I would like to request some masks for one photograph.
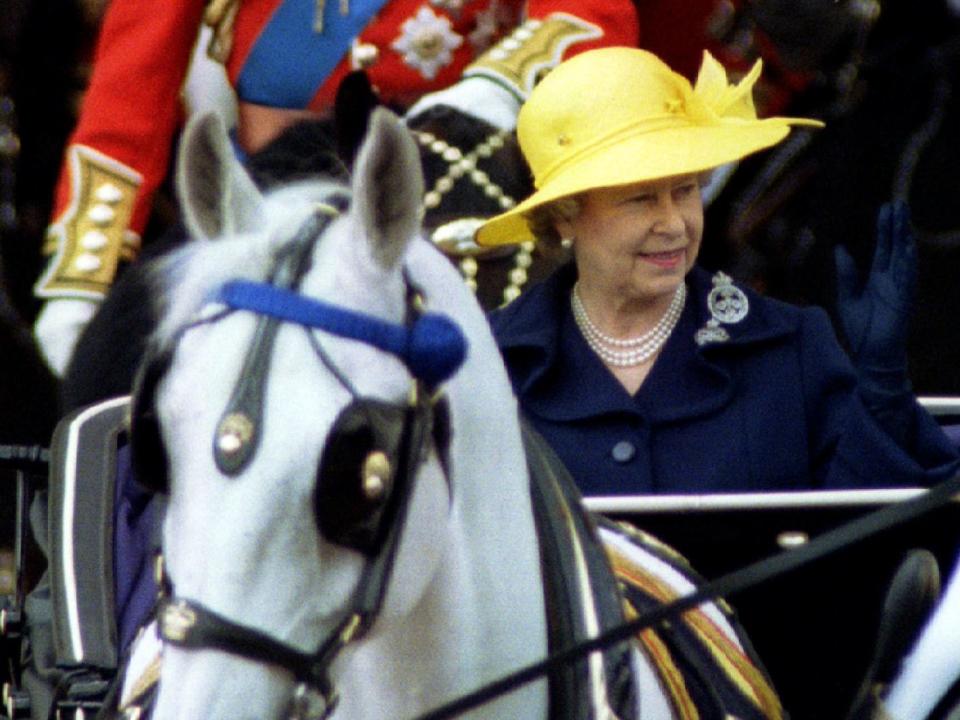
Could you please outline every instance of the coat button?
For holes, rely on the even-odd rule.
[[[626,463],[633,459],[636,453],[636,448],[633,443],[623,440],[616,443],[611,450],[611,454],[614,460],[620,463]]]

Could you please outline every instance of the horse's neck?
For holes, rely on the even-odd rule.
[[[339,675],[344,717],[410,717],[462,695],[509,672],[542,659],[546,654],[546,626],[538,547],[527,496],[507,489],[527,483],[525,474],[481,459],[510,457],[515,449],[503,437],[494,442],[472,433],[460,442],[471,447],[467,455],[455,451],[454,456],[476,467],[477,477],[465,478],[462,470],[454,477],[456,500],[451,510],[452,527],[443,558],[432,583],[412,613],[383,634],[375,633],[346,658]],[[479,708],[475,716],[487,718],[514,717],[537,718],[546,716],[546,690],[541,682]]]
[[[406,713],[396,711],[398,698],[408,698],[411,708],[431,707],[462,694],[515,669],[542,659],[546,654],[546,625],[538,543],[529,493],[529,485],[514,397],[486,321],[478,307],[470,307],[455,318],[471,341],[468,360],[448,386],[453,432],[450,450],[454,501],[450,510],[451,536],[435,578],[411,616],[389,633],[372,638],[352,655],[342,682],[356,685],[355,692],[365,706],[377,694],[391,711],[383,716],[404,717]],[[545,686],[540,682],[477,710],[477,717],[545,717],[546,706]],[[412,278],[457,308],[458,293],[466,293],[453,267],[420,261],[409,265],[434,268],[441,277]],[[369,686],[371,673],[383,673],[389,667],[393,677],[375,692]],[[470,295],[462,294],[463,302],[476,306]],[[414,253],[436,251],[419,248]],[[344,703],[349,694],[344,686]]]
[[[499,550],[489,557],[476,557],[482,543],[454,535],[434,580],[412,614],[386,632],[374,634],[347,655],[338,667],[337,683],[344,717],[367,718],[412,718],[461,696],[512,671],[542,659],[546,653],[541,588],[524,581],[509,587],[509,578],[519,564],[517,558]],[[481,707],[472,717],[495,718],[545,718],[547,703],[544,685],[532,685]],[[539,578],[538,567],[528,568],[530,578]]]

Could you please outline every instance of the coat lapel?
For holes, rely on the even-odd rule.
[[[733,402],[737,379],[737,355],[749,351],[746,347],[773,341],[792,332],[796,325],[786,319],[794,313],[781,311],[787,306],[765,299],[748,290],[739,291],[748,301],[748,310],[735,322],[720,322],[737,316],[707,301],[719,278],[697,267],[686,277],[690,291],[682,316],[638,393],[631,397],[585,343],[573,320],[569,305],[569,293],[576,275],[572,266],[566,266],[527,298],[521,298],[494,320],[495,331],[510,368],[516,390],[526,411],[548,420],[563,422],[583,420],[607,414],[632,414],[653,424],[686,421],[713,413]],[[698,331],[708,329],[711,342],[697,343]]]

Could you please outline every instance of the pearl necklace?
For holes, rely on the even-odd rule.
[[[631,367],[645,363],[658,352],[666,342],[678,321],[685,303],[686,293],[685,283],[679,284],[670,305],[665,313],[653,328],[640,336],[623,339],[615,338],[605,334],[591,321],[579,295],[577,282],[571,292],[571,305],[575,321],[589,347],[608,365],[619,367]]]

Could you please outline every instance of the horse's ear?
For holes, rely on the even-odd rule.
[[[370,115],[376,107],[381,105],[379,98],[373,89],[365,71],[359,70],[347,74],[339,85],[336,96],[334,110],[334,124],[338,156],[347,168],[353,168],[357,154],[368,128]]]
[[[187,228],[193,238],[208,239],[256,230],[262,225],[262,195],[240,163],[231,144],[222,119],[215,112],[190,117],[182,137],[179,149],[176,180],[178,196]]]
[[[359,152],[352,182],[354,211],[362,224],[367,238],[372,244],[372,255],[385,267],[391,267],[397,263],[407,243],[419,231],[424,181],[417,147],[408,129],[394,113],[382,107],[374,110],[371,116],[368,134]]]

